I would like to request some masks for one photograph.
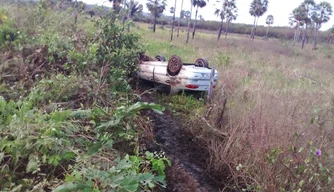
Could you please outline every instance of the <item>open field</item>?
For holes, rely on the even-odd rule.
[[[209,60],[209,64],[219,70],[220,76],[214,103],[201,109],[194,109],[178,96],[174,99],[162,99],[163,103],[170,103],[176,109],[181,108],[181,112],[188,108],[190,112],[184,116],[185,121],[184,128],[189,130],[195,138],[201,138],[206,144],[210,154],[209,167],[217,173],[228,173],[233,176],[233,180],[244,184],[251,182],[255,191],[279,191],[284,189],[288,191],[298,190],[299,186],[304,191],[315,191],[315,186],[324,191],[332,191],[334,187],[327,182],[331,180],[331,173],[318,181],[312,180],[321,174],[322,166],[326,166],[329,170],[333,170],[333,134],[334,84],[333,46],[319,45],[318,51],[313,51],[310,44],[304,50],[300,49],[300,45],[294,45],[290,42],[273,39],[266,41],[257,38],[253,43],[246,37],[238,35],[231,35],[226,39],[216,41],[216,35],[202,31],[196,34],[196,38],[185,45],[186,32],[180,33],[180,37],[176,37],[170,42],[170,30],[160,29],[154,34],[148,29],[148,25],[137,23],[137,28],[133,29],[134,33],[138,31],[143,35],[143,42],[146,46],[148,54],[154,56],[158,54],[164,55],[168,58],[175,54],[181,56],[184,61],[193,61],[197,58],[204,57]],[[206,132],[212,128],[228,134],[228,139],[222,140]],[[315,156],[315,149],[321,149],[324,154],[319,158]],[[208,119],[209,127],[202,119],[210,110]],[[223,105],[226,98],[227,106]]]
[[[7,18],[0,26],[0,191],[7,191],[175,191],[206,191],[210,192],[227,191],[285,192],[296,191],[333,191],[334,147],[334,47],[321,43],[316,51],[308,44],[304,50],[290,42],[275,39],[263,40],[256,38],[252,43],[247,35],[230,34],[227,39],[216,40],[216,35],[199,29],[194,39],[185,44],[186,35],[185,30],[170,43],[170,30],[157,27],[156,34],[149,30],[147,24],[135,23],[130,33],[122,31],[122,25],[113,21],[111,15],[93,20],[81,14],[75,24],[73,10],[61,11],[42,4],[38,7],[13,5],[1,7],[0,12]],[[170,96],[148,91],[129,80],[137,62],[137,54],[144,50],[150,56],[161,54],[168,58],[172,55],[178,55],[186,62],[191,62],[200,57],[205,57],[219,72],[219,81],[212,103],[207,103],[190,95],[181,94]]]

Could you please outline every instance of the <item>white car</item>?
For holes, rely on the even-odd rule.
[[[150,81],[156,83],[166,85],[170,87],[170,94],[174,94],[180,92],[178,91],[186,90],[202,92],[208,92],[210,85],[210,77],[212,72],[213,77],[211,80],[211,84],[214,89],[216,85],[218,80],[218,71],[210,68],[206,59],[200,58],[195,61],[195,63],[183,63],[181,57],[173,55],[167,63],[165,57],[159,55],[152,59],[145,55],[141,55],[140,58],[139,70],[138,74],[139,78]]]

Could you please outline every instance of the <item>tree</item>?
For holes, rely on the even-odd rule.
[[[324,1],[314,7],[311,18],[314,22],[315,26],[314,41],[313,49],[316,49],[317,42],[318,36],[318,32],[322,25],[322,24],[328,22],[330,19],[331,14],[332,16],[332,7],[330,3]]]
[[[274,19],[273,15],[268,15],[266,19],[266,24],[268,25],[266,34],[266,38],[268,38],[268,34],[270,25],[272,25],[274,23]]]
[[[112,6],[115,13],[118,14],[120,12],[121,8],[121,6],[122,0],[109,0],[107,1],[112,2],[113,6]]]
[[[198,8],[202,8],[206,6],[206,1],[204,0],[192,0],[192,3],[195,8],[196,6],[195,18],[194,22],[193,27],[192,39],[194,39],[196,28],[196,24],[198,12]]]
[[[192,1],[194,0],[190,0],[191,2],[190,8],[190,12],[188,12],[189,14],[188,20],[188,24],[187,29],[188,27],[187,31],[187,35],[186,42],[187,44],[189,40],[190,26],[191,19],[192,13],[192,6],[193,8]]]
[[[183,9],[183,4],[184,0],[182,0],[181,5],[180,14],[178,24],[177,37],[179,37],[179,31],[180,27],[181,19],[183,19],[185,15],[185,11]]]
[[[334,24],[328,31],[329,35],[328,36],[328,44],[331,44],[333,40],[334,36]]]
[[[76,26],[77,22],[77,21],[79,13],[81,13],[85,8],[85,4],[81,1],[77,2],[79,1],[75,0],[73,4],[74,10],[74,23]]]
[[[236,6],[235,0],[230,0],[230,2],[228,3],[226,15],[226,20],[227,24],[225,34],[225,38],[227,38],[228,31],[229,27],[229,25],[232,21],[237,19],[238,14],[237,13],[238,10]]]
[[[257,24],[259,17],[260,17],[267,11],[268,7],[268,0],[253,0],[250,6],[250,10],[249,11],[250,15],[254,17],[254,22],[251,33],[251,38],[253,41],[256,31]]]
[[[91,17],[91,19],[94,15],[95,17],[95,12],[92,10],[91,9],[88,13]]]
[[[129,0],[131,1],[126,2],[125,6],[127,10],[127,19],[132,20],[133,18],[141,13],[142,13],[143,9],[143,5],[141,4],[138,3],[140,2],[133,0]],[[130,29],[130,25],[127,26],[127,30],[129,33]]]
[[[200,21],[204,21],[205,20],[203,16],[201,15],[199,15],[199,17]]]
[[[175,18],[176,6],[177,0],[175,0],[175,3],[173,8],[172,6],[170,11],[173,15],[172,24],[171,36],[170,39],[172,42],[174,29]]]
[[[300,7],[295,8],[291,14],[291,16],[289,18],[289,22],[290,26],[294,27],[295,31],[294,38],[294,42],[299,42],[301,31],[300,33],[300,28],[303,27],[304,23],[305,22],[303,22],[306,16],[304,10],[303,12],[303,7],[299,6]]]
[[[148,3],[146,5],[148,9],[151,13],[153,17],[153,32],[155,32],[156,28],[156,24],[157,18],[160,18],[162,14],[165,10],[166,6],[166,0],[148,0]]]
[[[305,26],[303,35],[302,39],[302,50],[304,47],[305,41],[307,37],[307,32],[310,26],[312,21],[311,16],[312,18],[311,12],[314,8],[315,4],[314,0],[304,0],[304,2],[300,5],[299,9],[301,13],[301,18],[304,25]]]
[[[225,37],[227,37],[229,23],[237,18],[237,9],[236,5],[235,0],[224,0],[222,4],[222,9],[216,9],[215,13],[214,14],[219,17],[220,17],[221,21],[217,39],[219,40],[221,36],[223,29],[223,24],[224,20],[226,20],[227,26],[226,25]]]

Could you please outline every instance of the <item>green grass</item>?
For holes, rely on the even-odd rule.
[[[323,191],[329,191],[334,188],[333,183],[328,183],[334,171],[333,143],[334,71],[332,56],[333,47],[328,45],[319,45],[319,50],[312,50],[310,43],[303,51],[298,45],[276,39],[250,41],[247,36],[229,34],[228,38],[217,41],[215,33],[201,30],[186,44],[186,33],[183,27],[179,36],[170,41],[170,28],[157,28],[156,34],[152,32],[147,24],[137,23],[131,29],[131,33],[139,33],[142,37],[138,44],[143,45],[150,57],[161,54],[168,58],[173,55],[180,55],[184,62],[191,62],[200,57],[207,58],[210,66],[214,66],[219,72],[219,81],[212,103],[207,105],[191,96],[179,95],[169,96],[155,95],[158,102],[182,116],[189,117],[183,119],[184,128],[195,137],[202,140],[203,146],[209,152],[208,161],[208,170],[232,178],[229,182],[225,178],[218,178],[233,185],[244,184],[250,189],[257,191],[310,191],[313,186]],[[128,67],[127,58],[135,59],[134,52],[120,48],[110,54],[108,51],[117,47],[109,37],[114,34],[111,28],[103,28],[105,34],[99,32],[91,19],[80,15],[77,28],[73,27],[72,12],[59,12],[48,9],[39,9],[13,6],[8,8],[8,15],[15,23],[17,28],[28,36],[19,38],[14,42],[2,45],[1,62],[6,63],[0,67],[2,76],[0,87],[7,99],[0,99],[1,132],[7,136],[0,140],[5,147],[0,150],[2,180],[6,180],[5,188],[12,189],[20,182],[24,189],[31,190],[31,183],[38,182],[54,188],[65,181],[61,178],[41,183],[39,177],[30,177],[29,172],[40,172],[39,167],[46,167],[41,174],[43,178],[55,177],[59,168],[67,181],[74,181],[78,184],[87,184],[91,190],[96,187],[88,173],[86,179],[81,171],[87,168],[92,172],[99,172],[101,177],[107,174],[119,177],[119,173],[125,177],[122,183],[129,184],[142,174],[140,170],[148,170],[153,174],[157,170],[151,170],[147,161],[138,158],[144,154],[132,155],[130,165],[126,155],[122,161],[114,160],[119,153],[112,145],[112,141],[118,143],[122,141],[133,143],[137,138],[135,125],[145,125],[146,121],[135,114],[142,108],[151,108],[160,109],[159,105],[149,105],[145,103],[138,103],[131,105],[132,93],[119,91],[129,87],[122,75],[126,72],[112,66]],[[96,169],[119,163],[122,171],[102,172]],[[55,74],[58,69],[59,64],[70,69],[72,76]],[[36,65],[22,58],[26,49],[31,51],[30,56],[36,60]],[[98,42],[88,43],[92,39],[80,33],[80,29],[99,38]],[[95,56],[102,53],[96,48],[101,47],[105,50],[98,63]],[[13,74],[24,78],[12,82],[8,78]],[[324,154],[319,157],[315,156],[315,149],[321,149]],[[11,167],[3,163],[2,158],[10,159]],[[63,167],[67,160],[71,160],[72,168]],[[41,67],[45,71],[39,76],[34,75]],[[102,182],[108,185],[114,181],[108,178]],[[48,45],[48,52],[43,52],[42,45]],[[202,120],[203,114],[208,114],[206,121]],[[218,133],[226,133],[226,137],[222,137]],[[59,138],[66,144],[61,146]],[[54,54],[61,58],[56,61]],[[34,148],[40,145],[45,149]],[[126,33],[118,31],[120,36]],[[135,175],[126,175],[134,171]],[[102,61],[105,57],[111,60]],[[122,54],[118,58],[116,52]],[[223,104],[227,100],[226,109]],[[152,163],[160,160],[152,159]],[[20,175],[15,174],[18,169]]]
[[[168,98],[158,97],[161,103],[186,116],[185,128],[191,131],[196,136],[208,142],[207,148],[210,152],[210,169],[219,172],[227,172],[235,179],[251,178],[253,182],[249,182],[249,189],[255,188],[259,191],[278,191],[287,186],[288,191],[295,190],[302,190],[309,191],[314,185],[326,192],[333,188],[333,183],[326,183],[333,174],[321,170],[334,170],[333,157],[334,159],[332,124],[334,118],[333,114],[334,84],[333,78],[334,70],[331,53],[333,46],[320,44],[318,50],[312,50],[312,43],[308,44],[302,51],[299,44],[295,45],[291,42],[276,39],[262,40],[257,38],[252,42],[245,36],[229,34],[227,39],[216,40],[216,34],[202,30],[196,33],[195,39],[189,39],[189,43],[185,44],[186,36],[186,31],[180,33],[180,37],[174,36],[174,40],[170,41],[170,28],[162,29],[158,27],[155,34],[149,29],[147,24],[136,23],[137,28],[132,30],[141,33],[149,55],[164,54],[167,59],[174,54],[181,56],[184,61],[191,61],[201,57],[207,58],[210,66],[214,66],[219,72],[219,80],[213,104],[209,106],[201,105],[189,98],[185,98],[181,95]],[[211,135],[203,135],[203,130],[209,130],[213,127],[228,134],[229,138],[223,141],[217,140]],[[227,108],[222,120],[219,116],[222,106],[222,100],[221,96],[222,88],[227,99]],[[292,158],[291,147],[301,148],[298,157],[301,161],[307,160],[301,165],[297,160]],[[302,175],[295,178],[291,172],[306,166],[311,167]],[[211,111],[208,121],[210,127],[197,117],[207,113],[209,107]],[[325,154],[321,158],[315,159],[314,149],[321,149]],[[319,179],[313,180],[317,174],[323,174],[326,180]],[[240,164],[245,168],[241,170],[241,178],[237,169]],[[326,166],[326,169],[318,168],[319,163]],[[312,182],[301,184],[301,183],[312,178]],[[294,137],[300,133],[303,137]],[[285,161],[290,161],[290,163],[282,165]],[[226,171],[226,166],[231,167]]]

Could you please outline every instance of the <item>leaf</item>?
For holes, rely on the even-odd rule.
[[[155,186],[153,182],[152,183],[154,176],[154,175],[150,173],[144,173],[140,175],[139,179],[142,184],[145,185],[150,186],[148,187],[153,188]]]
[[[304,185],[305,181],[303,180],[302,179],[299,183],[299,186],[302,187]]]
[[[165,160],[167,163],[169,167],[173,164],[172,163],[169,159],[165,159]]]
[[[74,152],[68,151],[69,152],[65,152],[64,157],[66,159],[72,159],[76,156]]]
[[[304,149],[304,147],[301,147],[298,151],[298,153],[301,153]]]
[[[161,185],[164,187],[166,187],[167,183],[166,185],[166,180],[165,179],[166,177],[162,175],[161,176],[157,176],[152,179],[152,181]]]
[[[297,174],[302,175],[300,174],[304,173],[304,171],[306,167],[303,165],[299,165],[301,166],[298,166],[297,170]]]
[[[92,155],[100,150],[103,146],[101,141],[98,142],[93,144],[93,146],[88,149],[88,155]]]
[[[38,166],[38,163],[35,158],[30,158],[30,159],[27,165],[26,170],[27,173],[32,172],[36,170],[37,170]]]
[[[0,163],[1,163],[4,157],[4,152],[0,153]]]
[[[139,186],[138,180],[137,182],[135,179],[127,178],[125,178],[120,185],[122,188],[129,192],[133,192],[137,191],[137,189]]]
[[[148,160],[153,159],[153,153],[152,153],[148,151],[145,152],[146,157]]]
[[[52,191],[55,192],[71,192],[75,190],[83,190],[89,188],[91,191],[92,189],[93,188],[89,186],[81,183],[77,184],[71,183],[67,183],[62,185],[61,185],[57,187],[57,188]]]
[[[118,165],[116,166],[116,170],[130,169],[128,168],[132,167],[132,162],[127,158],[123,159],[118,163]]]

